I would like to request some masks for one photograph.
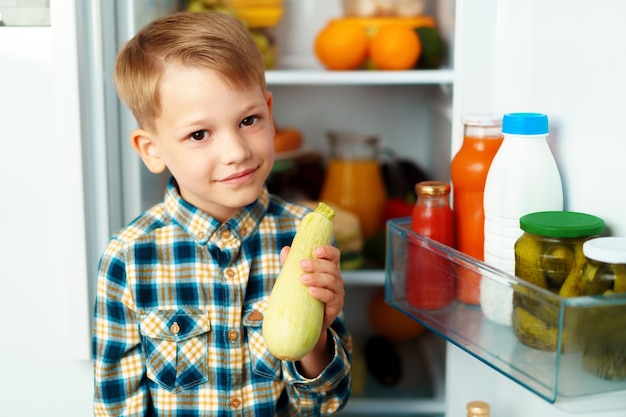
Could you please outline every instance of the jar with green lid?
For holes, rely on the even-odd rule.
[[[584,242],[583,249],[586,261],[583,268],[581,289],[584,295],[601,295],[606,303],[587,308],[582,311],[578,334],[583,352],[583,367],[588,371],[600,377],[607,379],[626,379],[626,293],[626,246],[626,237],[598,237]]]
[[[546,211],[527,214],[520,218],[520,227],[524,232],[515,245],[515,276],[562,297],[574,297],[580,295],[581,272],[586,260],[582,250],[584,242],[601,234],[604,230],[604,220],[590,214],[566,211]],[[532,288],[519,286],[514,293],[513,302],[513,323],[514,331],[519,341],[528,346],[541,350],[554,351],[558,343],[560,298],[546,296],[545,292],[532,290]]]

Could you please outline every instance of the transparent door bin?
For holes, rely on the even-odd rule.
[[[388,222],[387,235],[386,296],[387,302],[478,359],[560,408],[581,411],[594,411],[626,408],[626,293],[609,296],[564,298],[485,264],[456,250],[410,231],[410,219],[396,219]],[[416,271],[425,270],[457,283],[461,280],[476,281],[477,276],[482,289],[486,287],[501,294],[498,300],[504,311],[512,311],[512,322],[510,326],[497,324],[486,317],[480,305],[469,305],[454,300],[444,308],[438,309],[417,308],[408,301],[417,298],[407,292],[408,273],[413,281],[420,279]],[[408,291],[415,291],[415,286],[410,286]],[[501,306],[488,306],[493,309]]]

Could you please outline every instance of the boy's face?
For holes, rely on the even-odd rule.
[[[240,208],[257,199],[271,170],[274,160],[274,127],[271,112],[272,103],[271,94],[258,87],[235,91],[216,74],[207,70],[190,68],[176,64],[168,66],[161,80],[160,90],[161,114],[155,121],[154,133],[139,129],[133,133],[132,142],[148,168],[153,172],[161,172],[167,167],[176,179],[182,196],[185,200],[221,221],[229,220]]]

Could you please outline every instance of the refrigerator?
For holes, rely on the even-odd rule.
[[[90,322],[94,296],[97,260],[112,233],[161,198],[166,177],[149,174],[131,148],[127,136],[136,123],[116,97],[110,74],[118,47],[151,19],[185,7],[183,0],[49,0],[50,21],[27,25],[7,23],[0,30],[0,76],[3,84],[0,156],[6,180],[2,188],[9,201],[21,201],[20,206],[2,205],[3,252],[0,278],[1,316],[14,318],[20,310],[23,320],[9,320],[10,339],[2,337],[1,371],[14,377],[0,383],[0,415],[4,417],[45,415],[82,416],[91,414]],[[341,0],[285,0],[285,13],[275,32],[279,48],[278,68],[267,72],[268,87],[274,93],[274,112],[278,123],[297,125],[303,132],[307,147],[326,151],[326,130],[355,130],[378,135],[384,148],[412,158],[437,179],[449,180],[449,163],[462,141],[461,116],[471,113],[543,112],[551,118],[549,142],[563,179],[566,209],[591,213],[604,219],[611,234],[626,236],[626,195],[619,189],[626,179],[623,167],[626,143],[621,123],[626,107],[626,29],[621,22],[626,14],[626,3],[620,0],[428,0],[426,8],[446,41],[447,51],[441,70],[332,72],[324,70],[312,55],[312,38],[328,20],[341,15]],[[348,405],[352,415],[407,415],[464,417],[466,403],[474,399],[490,402],[493,416],[626,416],[626,390],[616,398],[592,397],[582,409],[545,400],[451,342],[436,340],[436,394],[428,400],[357,398]],[[346,271],[346,316],[366,327],[358,308],[358,299],[384,284],[384,270]],[[42,394],[45,401],[31,401],[25,386],[35,380],[51,387]],[[10,17],[2,8],[20,8],[19,1],[0,1],[0,12]],[[46,216],[36,216],[38,207],[45,207]],[[38,222],[26,221],[24,216],[35,216]]]

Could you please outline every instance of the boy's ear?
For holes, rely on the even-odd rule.
[[[274,122],[272,109],[273,101],[273,97],[271,92],[267,91],[266,90],[265,96],[266,100],[266,104],[268,108],[268,110],[273,127],[276,129],[276,126]]]
[[[163,172],[167,168],[160,156],[154,139],[149,132],[143,129],[135,129],[131,134],[131,143],[134,148],[141,158],[148,170],[156,174]]]

